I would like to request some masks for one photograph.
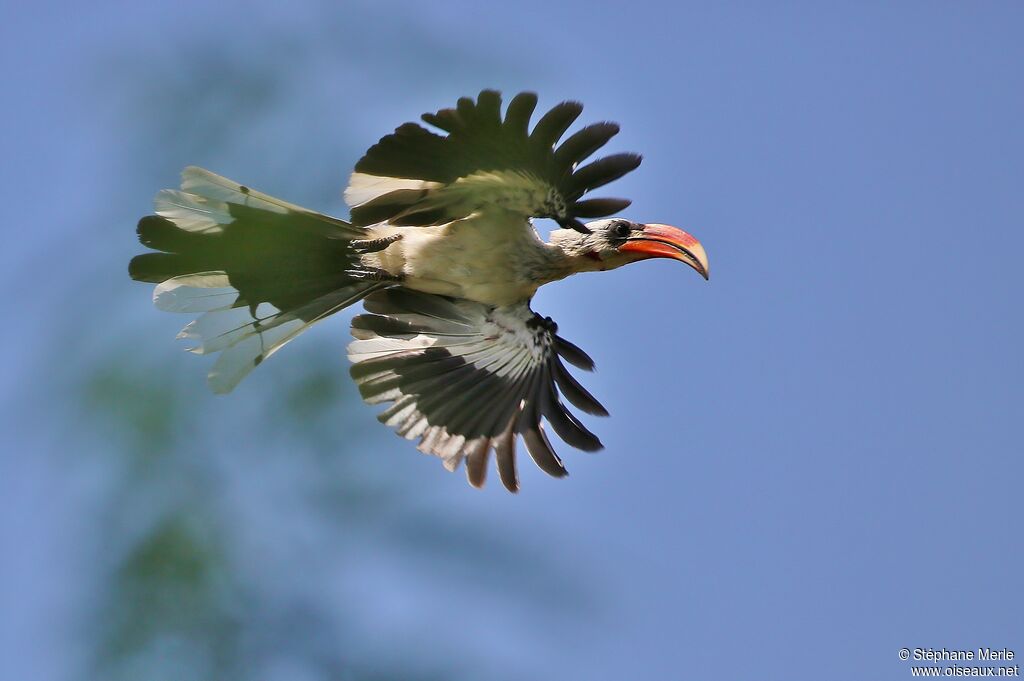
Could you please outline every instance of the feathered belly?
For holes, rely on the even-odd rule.
[[[499,306],[528,300],[546,279],[543,275],[547,258],[546,247],[531,229],[526,235],[522,228],[509,229],[507,235],[493,228],[483,229],[470,224],[434,227],[378,227],[381,237],[400,233],[402,238],[382,252],[368,256],[379,259],[375,265],[395,275],[401,275],[403,286],[423,292],[459,297]]]

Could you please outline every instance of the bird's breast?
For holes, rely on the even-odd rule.
[[[402,238],[380,253],[369,256],[379,258],[373,265],[402,276],[404,286],[424,292],[464,298],[492,305],[508,305],[529,299],[546,279],[543,274],[547,258],[546,247],[531,226],[495,224],[493,219],[485,224],[472,224],[480,218],[469,219],[434,227],[380,227],[375,230],[375,237],[401,234]]]

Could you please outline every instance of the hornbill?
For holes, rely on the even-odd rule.
[[[421,118],[444,135],[409,122],[382,138],[357,162],[344,195],[352,215],[348,222],[281,201],[197,167],[185,168],[180,190],[162,190],[155,198],[155,213],[138,222],[139,241],[156,251],[136,256],[128,265],[131,278],[157,284],[153,297],[158,309],[201,314],[178,335],[194,342],[193,353],[220,353],[207,378],[214,393],[228,393],[256,366],[312,324],[362,299],[365,312],[352,319],[351,373],[366,403],[391,405],[377,418],[453,470],[464,460],[470,484],[483,485],[492,449],[501,481],[509,491],[518,491],[515,445],[520,436],[537,466],[554,477],[567,473],[547,438],[542,418],[566,444],[588,452],[602,448],[601,442],[562,404],[561,396],[587,414],[606,416],[608,411],[566,370],[562,360],[587,371],[595,365],[583,351],[557,334],[556,324],[532,311],[529,302],[539,286],[580,272],[609,270],[647,258],[673,258],[708,276],[706,252],[694,237],[675,227],[608,217],[630,205],[627,199],[589,198],[589,193],[638,167],[641,156],[622,152],[582,164],[618,132],[618,125],[606,121],[584,127],[557,144],[583,110],[579,102],[561,102],[529,126],[538,99],[534,93],[516,94],[502,114],[500,93],[489,90]],[[531,221],[549,217],[560,225],[544,243]]]

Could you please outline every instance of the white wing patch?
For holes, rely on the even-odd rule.
[[[350,177],[349,183],[344,193],[345,203],[351,207],[359,206],[393,191],[404,190],[412,190],[435,189],[441,187],[442,183],[423,180],[387,177],[372,175],[355,171]]]
[[[424,194],[414,205],[416,211],[430,211],[440,209],[451,213],[453,219],[464,217],[489,206],[494,206],[517,213],[525,219],[552,203],[553,198],[558,198],[557,192],[549,185],[530,173],[518,170],[488,170],[475,172],[448,184],[420,180],[382,177],[357,172],[352,174],[349,186],[345,192],[345,199],[350,207],[355,208],[394,191],[409,190],[424,190]]]

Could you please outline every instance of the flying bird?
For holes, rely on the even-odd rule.
[[[492,450],[501,482],[513,493],[519,488],[515,451],[520,436],[535,463],[554,478],[567,472],[551,445],[542,420],[567,444],[584,451],[598,451],[603,445],[562,402],[562,398],[589,415],[607,416],[607,410],[567,371],[563,361],[588,372],[595,364],[582,350],[560,336],[553,321],[532,311],[529,301],[540,286],[580,272],[604,271],[649,258],[674,258],[708,278],[708,258],[697,239],[677,227],[613,217],[631,203],[623,198],[591,198],[589,193],[637,168],[642,157],[622,152],[584,163],[620,130],[610,121],[588,125],[558,143],[583,110],[579,102],[561,102],[529,127],[538,98],[532,93],[518,93],[503,111],[500,93],[486,89],[475,99],[462,97],[454,107],[422,115],[422,120],[442,133],[408,122],[373,145],[357,163],[344,195],[352,216],[346,221],[290,204],[195,166],[183,170],[181,189],[158,192],[154,214],[141,218],[137,230],[141,243],[155,251],[136,256],[128,266],[132,279],[157,284],[152,298],[160,310],[200,314],[178,336],[193,341],[192,353],[220,353],[207,378],[214,393],[228,393],[256,366],[311,325],[361,300],[366,311],[352,319],[351,373],[365,402],[390,405],[377,418],[454,470],[464,461],[470,484],[483,486]],[[535,218],[550,218],[559,224],[545,243],[532,223]]]

